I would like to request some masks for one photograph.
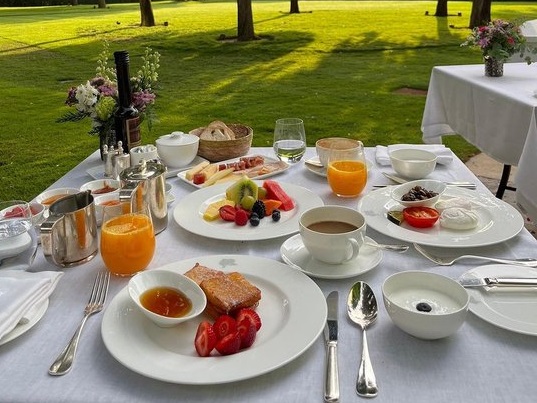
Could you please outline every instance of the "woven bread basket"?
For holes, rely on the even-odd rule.
[[[250,149],[253,137],[253,128],[240,124],[228,124],[227,126],[235,133],[236,139],[219,141],[202,139],[200,138],[198,151],[198,155],[206,159],[211,162],[217,162],[246,155]],[[190,133],[199,136],[205,128],[203,127],[191,130]]]

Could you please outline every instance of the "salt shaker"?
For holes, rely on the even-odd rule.
[[[112,177],[113,173],[112,159],[115,154],[115,151],[113,146],[111,146],[109,150],[108,145],[104,145],[103,147],[104,169],[104,178],[108,178]]]
[[[120,140],[118,143],[118,149],[116,155],[113,156],[113,161],[112,165],[113,169],[113,175],[114,179],[119,180],[119,176],[122,171],[130,166],[130,155],[123,152],[122,142]]]

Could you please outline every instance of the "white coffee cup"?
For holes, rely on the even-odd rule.
[[[302,215],[299,221],[300,233],[303,242],[309,253],[316,259],[323,262],[331,264],[339,264],[346,263],[357,258],[359,253],[360,248],[364,242],[366,228],[366,224],[364,216],[356,210],[345,207],[332,205],[330,206],[322,206],[305,211]]]
[[[150,144],[144,145],[135,147],[130,150],[130,162],[131,166],[138,165],[141,160],[144,159],[147,161],[154,160],[159,158],[157,151],[157,146]]]

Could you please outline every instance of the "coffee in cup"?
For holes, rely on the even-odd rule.
[[[366,227],[365,219],[362,214],[355,210],[350,208],[339,206],[323,206],[311,209],[303,213],[299,221],[300,233],[303,243],[311,256],[320,261],[331,264],[339,264],[346,263],[357,258],[359,253],[360,248],[364,242]]]

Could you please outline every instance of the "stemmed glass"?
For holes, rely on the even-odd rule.
[[[283,161],[289,163],[294,163],[299,162],[306,150],[306,138],[303,120],[298,118],[285,118],[277,120],[275,125],[273,147],[278,158]]]
[[[367,180],[367,168],[364,147],[362,142],[358,141],[356,147],[345,149],[330,149],[328,157],[327,179],[332,190],[337,196],[344,197],[355,197],[359,195],[365,187]]]
[[[100,250],[105,265],[112,274],[119,276],[131,276],[145,269],[153,258],[156,243],[151,216],[147,206],[140,207],[136,212],[131,212],[129,203],[105,206],[103,214],[103,223],[101,229],[101,237]]]
[[[12,200],[10,201],[0,201],[0,268],[18,269],[24,270],[29,268],[34,260],[37,249],[37,236],[32,223],[32,212],[29,203],[21,200]]]

